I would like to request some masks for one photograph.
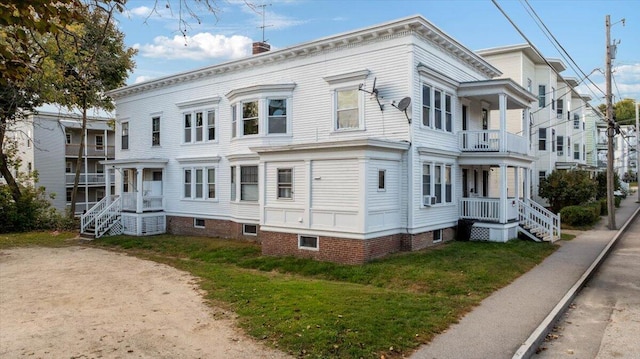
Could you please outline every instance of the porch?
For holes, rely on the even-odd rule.
[[[493,153],[500,152],[504,153],[509,152],[523,155],[527,155],[529,151],[529,144],[526,138],[512,133],[507,132],[503,133],[499,130],[480,130],[476,131],[459,131],[459,149],[463,152],[488,152]]]

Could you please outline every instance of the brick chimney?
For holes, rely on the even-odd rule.
[[[252,49],[252,54],[254,55],[270,51],[270,46],[268,43],[264,42],[253,42]]]

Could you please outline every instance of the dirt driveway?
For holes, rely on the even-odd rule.
[[[0,251],[0,358],[287,358],[283,353],[269,349],[246,337],[236,329],[231,313],[211,309],[205,304],[196,284],[196,279],[189,274],[165,265],[99,249],[79,247],[59,248],[23,248]]]

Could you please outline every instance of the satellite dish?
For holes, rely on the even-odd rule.
[[[411,123],[411,119],[408,117],[407,110],[411,103],[411,98],[409,97],[404,97],[404,98],[400,100],[398,104],[396,105],[394,100],[391,105],[404,113],[409,123]]]
[[[411,103],[411,98],[409,97],[403,97],[405,98],[401,99],[396,107],[401,111],[406,111],[406,110],[409,106]]]

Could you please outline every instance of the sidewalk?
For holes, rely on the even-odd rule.
[[[435,337],[433,341],[415,352],[411,357],[418,359],[432,359],[463,358],[467,359],[504,358],[511,358],[520,347],[581,277],[611,240],[619,231],[606,229],[607,221],[605,216],[594,229],[580,234],[571,241],[560,241],[561,247],[538,266],[484,300],[481,304],[445,332]],[[620,229],[630,218],[640,206],[635,194],[627,197],[616,211],[616,223]]]

